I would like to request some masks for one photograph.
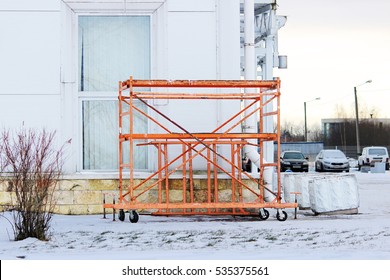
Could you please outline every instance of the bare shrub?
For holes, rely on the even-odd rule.
[[[15,240],[21,240],[30,237],[34,237],[41,240],[48,240],[48,236],[54,208],[56,205],[54,197],[54,192],[57,186],[62,170],[62,148],[56,150],[54,140],[55,132],[48,132],[45,130],[38,132],[31,130],[22,129],[13,135],[8,131],[2,131],[2,150],[0,163],[2,163],[3,168],[2,177],[6,179],[13,188],[15,195],[14,209],[13,216]]]

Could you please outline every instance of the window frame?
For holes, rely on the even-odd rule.
[[[152,79],[153,71],[152,67],[154,58],[153,54],[154,40],[154,21],[153,12],[135,13],[129,11],[126,13],[117,13],[101,12],[97,13],[91,12],[75,13],[74,20],[75,31],[73,35],[74,37],[74,54],[75,87],[76,95],[75,93],[77,108],[77,146],[76,150],[77,155],[76,172],[83,174],[93,173],[108,174],[115,174],[119,173],[119,168],[109,169],[84,169],[83,128],[84,130],[83,121],[83,101],[118,101],[118,90],[114,91],[79,91],[79,18],[82,16],[130,16],[145,16],[149,17],[149,36],[150,48],[149,53],[150,57],[149,64],[150,70],[149,75]],[[135,171],[145,173],[150,172],[152,167],[151,163],[154,157],[154,153],[151,147],[147,147],[147,155],[146,169],[140,169]],[[147,119],[147,128],[148,132],[151,131],[151,121]],[[124,80],[130,78],[124,76]]]

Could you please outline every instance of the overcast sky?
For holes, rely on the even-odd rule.
[[[307,102],[307,113],[308,125],[320,125],[321,119],[337,117],[337,111],[351,117],[355,117],[354,104],[354,86],[358,86],[368,80],[372,80],[372,83],[359,86],[358,91],[359,111],[363,111],[360,117],[369,116],[370,113],[374,113],[373,117],[384,118],[390,116],[390,0],[372,0],[368,1],[358,0],[278,0],[278,14],[287,16],[287,23],[279,32],[279,54],[288,56],[288,70],[275,70],[274,75],[282,78],[282,102],[281,106],[282,124],[287,120],[303,126],[304,120],[304,102],[320,97],[319,101]]]

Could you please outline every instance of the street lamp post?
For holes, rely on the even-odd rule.
[[[304,135],[304,139],[306,143],[307,141],[307,120],[306,107],[306,103],[313,101],[320,100],[320,97],[317,97],[317,98],[307,101],[304,102],[304,123],[305,127],[303,128],[305,128]]]
[[[359,85],[354,87],[355,106],[356,122],[356,140],[357,152],[357,156],[361,155],[360,154],[360,142],[359,127],[359,123],[358,106],[357,91],[357,87],[361,86],[367,83],[371,83],[373,81],[371,80],[367,80],[367,81]]]

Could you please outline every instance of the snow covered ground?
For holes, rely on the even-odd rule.
[[[298,216],[295,220],[292,209],[287,210],[289,217],[284,223],[275,218],[276,210],[270,209],[270,218],[264,222],[255,217],[233,217],[229,216],[219,217],[198,216],[188,217],[165,217],[141,215],[138,224],[129,223],[127,214],[125,222],[113,221],[111,214],[104,220],[101,215],[83,216],[71,216],[55,215],[52,225],[52,236],[50,241],[44,242],[32,238],[18,242],[12,241],[12,230],[6,219],[0,216],[0,260],[23,259],[36,260],[157,260],[310,260],[390,260],[390,172],[376,174],[355,172],[359,183],[360,205],[358,215],[314,216],[311,211],[298,210]]]

